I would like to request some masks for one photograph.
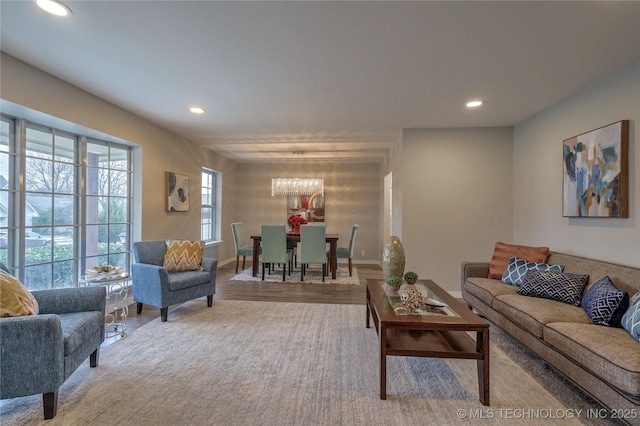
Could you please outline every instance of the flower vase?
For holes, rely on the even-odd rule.
[[[383,248],[382,261],[383,272],[386,280],[392,276],[403,277],[405,265],[405,255],[403,246],[401,240],[396,236],[391,236]]]

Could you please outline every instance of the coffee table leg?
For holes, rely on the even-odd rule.
[[[479,398],[481,403],[486,406],[490,405],[490,370],[489,329],[487,328],[482,331],[477,333],[477,337],[476,344],[477,350],[483,354],[483,359],[477,360],[478,383],[479,387]]]
[[[379,329],[380,353],[380,399],[386,400],[386,326],[380,324]]]

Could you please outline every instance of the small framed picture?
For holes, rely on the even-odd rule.
[[[165,194],[165,210],[175,212],[184,212],[189,211],[189,178],[188,176],[170,172],[165,172],[166,193]]]

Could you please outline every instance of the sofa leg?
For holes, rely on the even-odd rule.
[[[142,312],[143,307],[143,303],[137,302],[137,314],[141,314]]]
[[[42,394],[43,399],[44,419],[46,420],[51,419],[55,417],[57,413],[58,397],[58,389],[57,391]]]
[[[161,313],[161,322],[165,322],[167,321],[168,313],[168,307],[166,307],[160,309]]]
[[[97,366],[99,362],[99,355],[100,351],[99,346],[95,351],[91,353],[90,358],[90,367],[92,367],[92,368]]]
[[[212,307],[213,299],[213,295],[207,295],[207,305],[208,307]]]

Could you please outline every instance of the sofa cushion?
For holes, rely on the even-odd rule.
[[[607,328],[591,324],[579,324],[564,322],[548,323],[544,330],[544,338],[545,342],[613,386],[625,393],[638,397],[640,393],[640,344],[636,343],[622,328]]]
[[[506,316],[513,322],[531,333],[538,338],[543,338],[543,325],[554,322],[572,322],[584,324],[592,324],[588,316],[581,307],[576,307],[570,306],[561,302],[540,298],[524,297],[517,294],[496,296],[493,302],[494,309]]]
[[[545,263],[532,262],[512,256],[509,260],[508,266],[503,275],[501,281],[506,284],[520,286],[526,274],[530,270],[534,270],[554,272],[558,273],[563,271],[563,265],[552,265]]]
[[[573,306],[580,306],[582,295],[588,279],[588,275],[584,275],[565,273],[559,273],[531,270],[526,275],[521,286],[518,288],[517,293],[526,296],[543,298],[557,301],[569,304]]]
[[[506,294],[516,294],[516,287],[502,283],[499,280],[486,278],[471,277],[467,279],[464,285],[464,289],[475,296],[480,299],[488,305],[493,307],[493,300],[495,296]]]
[[[632,297],[630,301],[630,305],[626,312],[623,316],[621,323],[621,325],[636,341],[640,342],[640,291]]]
[[[13,317],[33,315],[37,315],[39,311],[39,306],[37,301],[25,286],[17,279],[4,271],[0,271],[0,317],[4,318],[9,317]]]
[[[169,289],[172,291],[176,291],[195,286],[208,283],[211,281],[211,276],[210,272],[204,271],[184,271],[186,272],[181,272],[169,274],[168,279]]]
[[[489,265],[489,278],[501,279],[508,265],[509,258],[513,256],[530,261],[541,263],[546,262],[549,252],[549,247],[533,247],[518,245],[512,245],[500,242],[496,242],[493,255]]]
[[[607,275],[595,283],[590,288],[585,294],[582,301],[582,306],[589,316],[595,325],[618,327],[622,317],[626,311],[629,305],[629,297],[627,292],[618,290]]]
[[[202,271],[201,263],[203,258],[204,242],[202,241],[191,241],[167,240],[166,243],[167,248],[164,258],[163,266],[169,273],[176,272],[192,271],[197,270]]]
[[[103,320],[101,311],[86,311],[84,312],[79,312],[59,314],[62,330],[64,345],[64,355],[66,356],[73,352],[84,344],[94,344],[90,337],[98,331],[101,331]]]

